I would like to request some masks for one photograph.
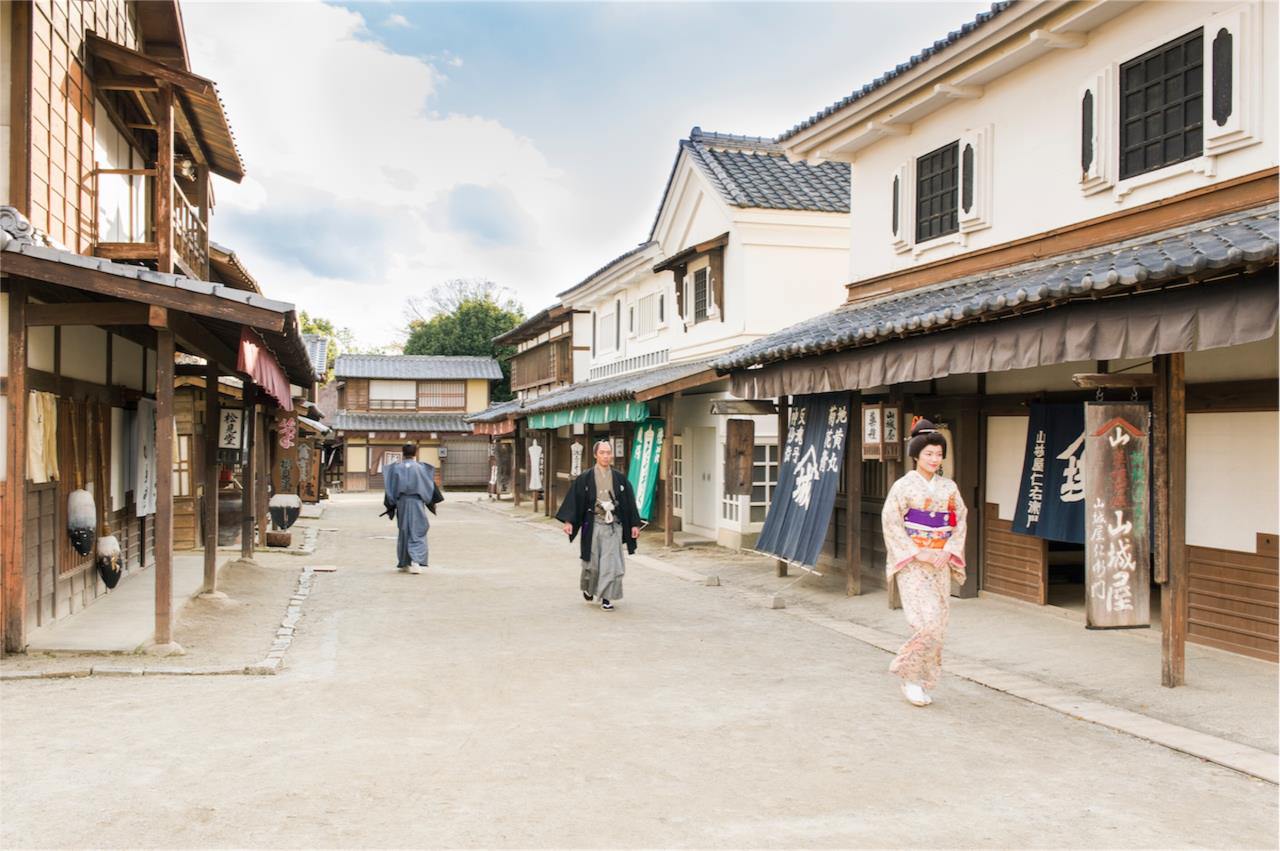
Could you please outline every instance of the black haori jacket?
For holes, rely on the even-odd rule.
[[[575,479],[556,514],[558,520],[572,525],[571,542],[581,532],[580,553],[582,561],[589,561],[591,557],[592,530],[595,518],[594,511],[597,495],[594,466]],[[623,539],[630,555],[635,553],[637,542],[631,535],[631,530],[641,525],[636,504],[634,490],[627,478],[616,470],[611,470],[616,507],[615,516],[621,524]]]

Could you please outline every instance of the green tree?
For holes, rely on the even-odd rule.
[[[513,347],[496,347],[492,341],[494,337],[507,332],[523,321],[523,312],[518,304],[499,305],[488,295],[466,298],[457,303],[452,311],[439,313],[427,319],[411,321],[404,349],[406,355],[486,356],[497,358],[502,368],[504,379],[493,388],[492,398],[495,402],[511,399],[509,361],[516,351]]]
[[[354,353],[356,348],[352,331],[348,327],[336,328],[330,319],[309,315],[305,310],[299,314],[301,333],[324,336],[328,339],[325,381],[331,379],[337,356],[343,352]]]

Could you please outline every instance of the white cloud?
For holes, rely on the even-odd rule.
[[[413,28],[412,23],[404,16],[397,13],[393,13],[386,18],[383,22],[383,27],[402,28]]]
[[[391,340],[399,327],[403,300],[451,277],[487,276],[515,289],[548,294],[566,286],[555,266],[578,252],[564,242],[571,237],[573,204],[564,177],[533,143],[490,117],[434,114],[428,107],[441,77],[433,63],[393,52],[372,37],[361,15],[329,4],[260,4],[191,4],[184,9],[194,70],[217,81],[249,175],[241,185],[219,182],[212,237],[240,253],[269,296],[295,301],[299,307],[353,328],[360,340],[373,345]],[[568,261],[589,268],[589,256]],[[531,295],[530,310],[544,306]]]

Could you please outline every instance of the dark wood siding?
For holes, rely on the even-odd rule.
[[[1188,637],[1190,641],[1272,661],[1280,661],[1277,645],[1278,595],[1278,561],[1275,552],[1275,536],[1260,536],[1263,542],[1260,553],[1248,553],[1194,546],[1187,547],[1190,577]]]
[[[1012,528],[1012,521],[999,519],[997,504],[987,503],[985,507],[986,536],[981,579],[982,590],[1042,605],[1047,604],[1047,545],[1044,539],[1015,533]]]

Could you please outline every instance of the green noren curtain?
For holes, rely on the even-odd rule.
[[[550,412],[529,414],[528,419],[528,427],[534,429],[549,429],[571,424],[602,424],[612,422],[642,422],[649,417],[648,403],[632,401],[617,401]]]

